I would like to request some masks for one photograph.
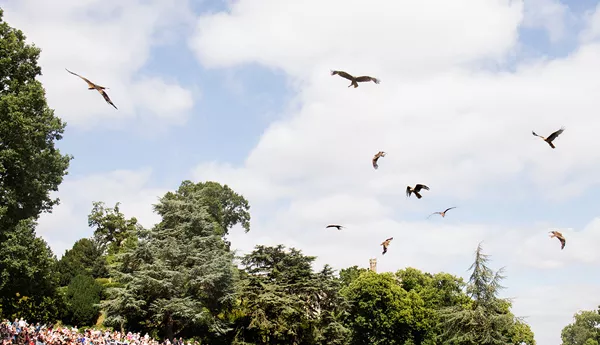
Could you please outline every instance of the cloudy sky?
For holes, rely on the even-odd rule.
[[[595,309],[600,302],[600,250],[600,209],[600,151],[594,140],[600,130],[600,8],[596,1],[516,0],[423,0],[417,1],[361,0],[197,0],[0,0],[7,22],[21,29],[42,51],[40,61],[49,104],[68,124],[60,149],[76,156],[58,193],[63,203],[41,218],[38,230],[59,257],[78,239],[93,234],[86,221],[93,201],[122,202],[122,211],[151,227],[158,219],[150,208],[160,195],[177,188],[182,180],[214,180],[229,185],[250,200],[252,215],[252,231],[233,230],[230,238],[241,254],[260,244],[293,246],[338,269],[354,265],[368,267],[369,258],[378,258],[378,271],[393,271],[410,266],[431,272],[444,271],[467,278],[474,251],[481,240],[494,268],[506,267],[505,296],[514,298],[514,313],[528,318],[539,345],[559,345],[561,330],[579,309]],[[328,74],[332,68],[379,77],[381,84],[363,83],[358,89],[347,88],[348,80]],[[65,67],[105,87],[119,110],[114,109],[79,79],[65,72]],[[404,196],[405,187],[422,182],[430,187],[421,200]],[[562,126],[567,129],[555,142],[555,150],[531,134],[532,129],[545,137]],[[550,229],[559,227],[568,239],[565,249],[547,234]],[[387,152],[376,171],[371,165],[371,157],[380,150]],[[387,255],[381,256],[380,242],[394,236]],[[426,216],[454,205],[446,218]],[[342,231],[323,228],[331,222],[348,226]]]

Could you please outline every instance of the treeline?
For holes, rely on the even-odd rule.
[[[238,223],[248,231],[250,218],[248,202],[228,187],[215,182],[195,183],[184,181],[176,192],[167,192],[154,207],[163,220],[149,230],[141,227],[135,218],[128,219],[119,211],[119,203],[110,209],[100,202],[94,204],[88,219],[94,230],[94,237],[78,240],[48,272],[56,277],[57,291],[44,296],[55,308],[55,314],[46,308],[45,314],[30,313],[27,319],[58,319],[69,325],[109,327],[120,330],[147,332],[156,338],[195,338],[203,343],[220,344],[509,344],[535,344],[530,327],[510,312],[511,302],[497,296],[502,276],[486,267],[487,257],[478,246],[469,282],[447,273],[430,274],[410,267],[393,273],[375,273],[356,266],[340,270],[338,276],[328,264],[316,272],[313,268],[315,257],[305,255],[295,248],[257,246],[254,251],[237,259],[226,238],[230,229]],[[13,316],[23,312],[16,303],[2,311]]]
[[[148,332],[154,337],[173,337],[196,338],[205,344],[468,344],[535,344],[530,327],[510,312],[511,301],[497,297],[502,276],[486,267],[487,258],[479,246],[468,282],[447,273],[426,273],[413,268],[378,274],[355,266],[335,272],[328,265],[317,271],[313,269],[315,257],[305,255],[295,248],[257,246],[254,251],[240,258],[236,257],[226,239],[230,229],[237,224],[250,231],[249,202],[228,187],[215,182],[195,183],[184,181],[177,191],[166,193],[154,207],[162,220],[149,230],[140,226],[135,218],[127,218],[119,211],[119,204],[109,207],[100,202],[94,203],[88,219],[94,236],[78,240],[58,261],[45,241],[35,234],[36,221],[42,212],[50,212],[59,200],[50,198],[50,192],[57,190],[67,172],[72,156],[63,154],[54,145],[62,136],[66,124],[47,106],[42,84],[34,78],[42,73],[37,61],[41,50],[25,43],[24,34],[4,23],[0,9],[0,317],[46,323],[62,322],[67,325],[109,327],[119,330]],[[568,326],[562,335],[575,338],[570,344],[581,344],[578,339],[591,339],[588,317],[592,314],[581,314],[580,321]]]

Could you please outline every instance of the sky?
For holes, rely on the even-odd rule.
[[[413,267],[429,272],[446,272],[467,278],[477,244],[481,242],[493,269],[506,268],[503,296],[513,298],[513,312],[530,323],[539,345],[560,345],[560,332],[578,310],[595,310],[600,303],[600,250],[600,212],[597,207],[600,188],[600,153],[594,140],[600,130],[600,63],[600,7],[598,1],[514,0],[371,0],[294,1],[290,0],[77,0],[0,0],[6,22],[24,32],[29,41],[42,49],[40,60],[49,106],[68,124],[58,148],[75,157],[57,194],[62,204],[40,217],[38,231],[59,258],[77,239],[93,235],[86,221],[94,200],[112,206],[119,200],[123,212],[149,228],[160,220],[151,207],[165,192],[176,189],[183,180],[221,182],[247,198],[251,206],[251,232],[234,227],[229,238],[240,255],[249,252],[256,244],[275,245],[280,243],[318,257],[317,268],[327,263],[338,269],[353,266],[368,267],[370,258],[376,258],[379,273]],[[361,83],[358,88],[348,88],[349,81],[330,74],[330,69],[377,77],[382,83]],[[80,74],[105,87],[118,111],[64,68]],[[556,150],[530,133],[547,136],[564,125],[566,131],[555,140]],[[428,184],[421,200],[405,195],[406,185]],[[564,250],[547,232],[558,228],[568,240]],[[380,150],[387,152],[374,170],[370,159]],[[394,237],[385,256],[381,254],[381,241]],[[444,218],[426,216],[456,205]],[[346,225],[342,231],[324,228],[330,223]]]

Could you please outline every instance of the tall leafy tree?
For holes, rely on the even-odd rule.
[[[399,279],[391,273],[376,273],[370,271],[362,274],[348,286],[342,289],[342,293],[349,299],[350,307],[346,322],[352,333],[350,344],[354,345],[371,344],[376,345],[380,344],[401,345],[408,343],[421,343],[418,337],[430,327],[427,320],[431,318],[430,312],[424,306],[424,302],[415,291],[407,292],[401,287]]]
[[[11,231],[21,220],[37,218],[41,212],[49,211],[59,201],[50,197],[49,192],[56,191],[67,171],[72,156],[62,154],[55,146],[55,141],[61,140],[65,125],[47,105],[44,88],[35,78],[42,73],[37,63],[41,50],[26,43],[26,38],[22,31],[11,27],[2,20],[3,12],[0,8],[0,242],[6,239],[6,232]]]
[[[345,309],[345,301],[339,293],[339,281],[334,277],[332,268],[326,266],[318,273],[313,272],[312,267],[315,257],[303,255],[301,251],[293,248],[286,250],[282,244],[275,247],[257,246],[253,252],[245,256],[242,261],[244,276],[240,293],[242,301],[241,305],[243,317],[237,320],[234,343],[246,342],[256,344],[346,344],[348,332],[341,322]]]
[[[481,244],[479,244],[475,254],[475,260],[469,269],[472,271],[466,290],[467,295],[471,298],[471,302],[468,306],[460,305],[444,308],[442,314],[444,325],[444,332],[443,337],[452,344],[479,345],[503,345],[507,343],[507,334],[515,322],[514,316],[508,312],[509,301],[498,297],[501,287],[502,273],[502,269],[495,273],[486,265],[489,260],[489,256],[483,253]]]
[[[104,202],[93,202],[93,207],[88,217],[88,222],[89,226],[95,228],[94,235],[94,240],[100,249],[101,253],[109,255],[109,263],[113,256],[122,250],[127,247],[135,247],[137,240],[137,234],[141,228],[141,226],[135,217],[126,220],[125,215],[121,212],[119,207],[120,203],[118,201],[113,208],[106,207]]]
[[[73,247],[65,252],[57,264],[57,269],[59,276],[59,286],[67,286],[76,275],[85,274],[95,278],[108,277],[108,270],[105,257],[104,257],[98,244],[93,240],[87,238],[83,238],[74,243]]]
[[[154,207],[163,220],[149,231],[138,229],[139,244],[117,255],[113,273],[120,286],[109,289],[109,299],[103,303],[107,314],[107,323],[131,329],[148,331],[158,329],[160,335],[171,338],[175,335],[208,334],[216,335],[225,333],[228,329],[222,311],[232,308],[235,298],[235,284],[238,278],[237,269],[233,263],[233,254],[228,249],[222,237],[228,228],[236,224],[235,220],[224,215],[239,214],[241,219],[249,219],[249,215],[244,215],[244,205],[248,205],[243,197],[236,198],[240,203],[233,203],[229,200],[221,200],[222,194],[213,192],[218,189],[216,183],[200,183],[195,185],[185,180],[176,193],[168,192]],[[209,188],[210,192],[204,191],[203,186]]]
[[[600,308],[596,311],[580,311],[574,315],[574,322],[564,327],[561,333],[562,343],[564,345],[596,345],[600,343]]]
[[[60,307],[57,289],[58,278],[55,273],[56,259],[46,242],[41,237],[36,237],[34,229],[35,223],[30,220],[23,220],[18,223],[14,230],[6,233],[5,240],[0,243],[0,265],[2,269],[0,273],[0,306],[3,316],[11,318],[18,316],[26,318],[31,321],[48,321],[57,319]]]

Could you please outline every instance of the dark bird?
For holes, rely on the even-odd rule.
[[[381,157],[385,157],[386,153],[384,151],[380,151],[373,157],[372,162],[372,164],[374,168],[374,169],[378,169],[378,165],[377,163],[379,158]]]
[[[386,254],[387,250],[388,247],[390,243],[393,239],[393,237],[390,237],[380,244],[383,246],[383,250],[382,255]]]
[[[428,218],[435,214],[439,214],[443,217],[445,217],[446,212],[452,209],[457,208],[455,207],[451,207],[449,208],[448,208],[442,212],[435,212],[430,215],[429,216]]]
[[[344,226],[335,224],[331,224],[331,225],[326,226],[326,228],[337,228],[337,230],[342,230],[340,229],[344,228]]]
[[[407,197],[410,197],[411,193],[414,193],[417,197],[418,199],[422,198],[422,196],[419,192],[422,190],[420,189],[430,190],[428,189],[430,188],[425,185],[420,184],[416,184],[414,188],[412,188],[409,186],[408,185],[406,191]]]
[[[533,131],[532,132],[533,135],[539,137],[545,141],[550,145],[550,147],[554,149],[555,147],[555,145],[551,142],[554,140],[563,132],[565,128],[563,126],[562,128],[554,132],[547,138],[544,137],[537,134]]]
[[[555,237],[560,241],[561,245],[561,250],[564,249],[566,242],[566,240],[562,234],[558,231],[550,231],[550,238],[554,238]]]
[[[107,103],[111,105],[116,109],[118,109],[111,100],[107,94],[104,90],[109,88],[106,88],[95,84],[86,78],[83,77],[65,68],[68,72],[79,77],[85,81],[88,85],[88,90],[97,90],[103,97]]]
[[[380,84],[380,79],[374,78],[375,77],[365,76],[355,77],[343,71],[339,71],[335,70],[336,71],[331,71],[331,75],[336,75],[336,74],[342,77],[351,81],[351,83],[348,87],[354,86],[354,88],[357,88],[359,82],[367,82],[372,81],[376,84]]]

